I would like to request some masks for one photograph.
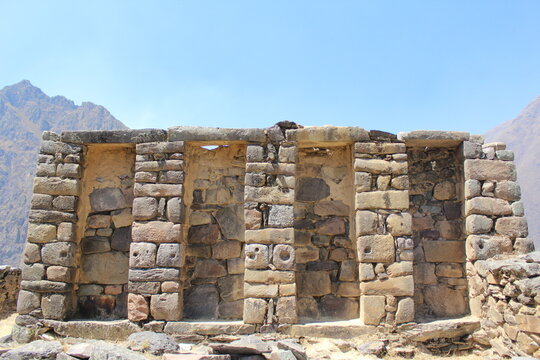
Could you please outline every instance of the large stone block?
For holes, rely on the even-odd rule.
[[[75,241],[76,227],[76,225],[72,223],[64,222],[65,223],[61,223],[58,225],[57,234],[57,239],[60,241],[65,241],[69,242],[71,241]]]
[[[274,248],[272,259],[273,265],[279,270],[294,270],[296,262],[295,260],[296,256],[295,250],[292,246],[283,244],[277,244]]]
[[[244,301],[243,317],[243,321],[248,324],[261,324],[264,322],[265,316],[267,312],[267,302],[262,299],[253,298],[249,298]]]
[[[168,268],[164,269],[143,269],[139,270],[129,269],[129,281],[139,281],[143,282],[148,281],[177,281],[180,277],[180,271],[177,269],[171,269]]]
[[[41,302],[41,308],[43,315],[44,319],[64,320],[67,316],[70,310],[71,304],[71,295],[67,294],[51,294],[42,297]]]
[[[399,324],[414,321],[415,310],[415,306],[413,298],[406,298],[399,301],[397,309],[395,318],[396,324]]]
[[[510,254],[513,248],[511,239],[505,236],[469,235],[466,242],[466,249],[467,259],[470,261],[481,260],[485,260],[499,254]]]
[[[51,177],[34,177],[34,183],[33,192],[38,194],[59,195],[72,195],[77,196],[80,192],[80,182],[74,179]]]
[[[184,207],[182,199],[178,197],[168,199],[167,204],[166,213],[168,221],[175,223],[181,223],[183,222],[184,212]]]
[[[331,282],[330,277],[328,272],[324,271],[308,271],[297,273],[297,280],[298,294],[302,296],[322,296],[331,293]]]
[[[23,260],[25,264],[30,264],[34,263],[42,261],[41,260],[41,249],[39,245],[30,243],[27,243],[24,251],[24,255]]]
[[[384,280],[378,280],[367,282],[361,282],[360,287],[361,293],[364,295],[381,295],[404,296],[414,296],[414,282],[412,274],[407,276],[391,278]]]
[[[322,297],[319,305],[321,318],[330,320],[341,319],[345,320],[358,318],[359,311],[358,306],[358,301],[351,299],[343,297],[339,297],[332,295],[327,295]]]
[[[276,313],[278,320],[279,324],[293,324],[297,322],[297,302],[295,296],[290,296],[288,297],[280,297],[277,302],[276,309]]]
[[[278,284],[253,284],[245,283],[244,286],[244,297],[267,298],[273,298],[278,296]]]
[[[293,244],[294,240],[294,228],[279,229],[267,228],[269,229],[251,230],[246,230],[245,235],[245,240],[248,244],[252,243],[259,244]]]
[[[485,180],[489,180],[500,181],[505,180],[516,181],[516,169],[514,163],[507,161],[492,160],[470,159],[464,160],[464,173],[466,179],[474,179],[482,181]]]
[[[520,187],[518,183],[513,181],[500,181],[496,183],[495,191],[494,193],[497,198],[499,198],[510,201],[516,201],[520,200],[521,196],[521,191]]]
[[[45,274],[45,269],[43,264],[33,264],[31,265],[23,264],[21,268],[22,268],[22,272],[21,277],[22,280],[42,280]]]
[[[500,199],[487,197],[475,197],[465,202],[465,215],[467,216],[473,214],[495,216],[512,215],[512,210],[507,200]]]
[[[378,214],[374,212],[370,211],[356,211],[356,235],[368,235],[373,234],[377,232],[378,224]]]
[[[350,213],[350,207],[344,203],[340,200],[328,200],[324,201],[320,201],[314,204],[314,214],[321,216],[348,216]]]
[[[526,218],[522,217],[503,217],[496,220],[495,229],[498,234],[507,236],[512,237],[526,237],[528,234],[528,226]]]
[[[423,245],[425,258],[427,262],[465,262],[465,241],[425,241]]]
[[[293,207],[292,205],[271,205],[268,216],[268,226],[271,227],[283,228],[292,227],[294,222]]]
[[[96,189],[90,194],[90,200],[92,211],[97,212],[109,211],[114,210],[126,208],[130,206],[128,203],[126,198],[122,191],[118,188],[102,188]]]
[[[133,223],[132,230],[132,241],[137,242],[170,243],[177,243],[181,241],[182,230],[181,225],[170,222],[156,221],[151,221],[147,223]]]
[[[465,226],[467,234],[476,234],[489,233],[493,226],[493,220],[487,216],[479,215],[469,215],[466,219],[466,226]]]
[[[157,253],[156,264],[161,267],[172,267],[179,268],[183,266],[185,262],[184,255],[183,246],[180,244],[160,244]]]
[[[229,302],[238,300],[243,299],[244,275],[232,275],[223,277],[218,280],[218,286],[220,295],[223,300]]]
[[[109,252],[107,253],[92,254],[83,257],[82,262],[82,266],[80,274],[80,282],[83,283],[116,284],[127,284],[129,264],[129,257],[120,252]]]
[[[180,184],[144,184],[136,183],[134,186],[134,195],[138,197],[181,197],[183,194],[183,186]]]
[[[41,306],[41,295],[35,292],[23,290],[20,290],[18,297],[17,304],[17,312],[22,315],[30,313]]]
[[[264,269],[268,267],[270,259],[268,246],[261,244],[247,244],[245,247],[245,267],[249,269]]]
[[[41,255],[43,263],[49,265],[74,266],[76,247],[74,243],[68,242],[58,242],[44,245],[41,250]]]
[[[408,235],[412,234],[412,218],[411,214],[407,213],[400,213],[398,214],[390,214],[386,219],[388,231],[394,236],[399,236]]]
[[[246,202],[260,202],[272,204],[291,204],[294,200],[295,190],[286,188],[282,188],[278,186],[268,187],[261,187],[245,186],[244,191],[244,198]]]
[[[163,142],[149,142],[141,143],[136,145],[136,153],[140,155],[146,154],[165,153],[182,153],[184,150],[184,141],[171,141],[169,142],[165,141]]]
[[[130,253],[129,264],[130,268],[151,268],[156,266],[156,261],[157,245],[152,243],[132,243],[130,247]]]
[[[380,191],[362,192],[356,194],[356,209],[388,209],[405,210],[409,208],[409,200],[408,191],[391,190],[389,191]]]
[[[27,238],[29,242],[38,243],[45,243],[50,242],[56,239],[57,233],[57,226],[50,224],[41,224],[29,223],[28,225]]]
[[[366,172],[374,174],[383,174],[402,175],[407,174],[408,170],[408,166],[407,162],[388,161],[379,159],[355,159],[354,166],[354,170],[357,171]]]
[[[274,283],[294,283],[295,279],[295,273],[292,271],[286,271],[264,270],[249,270],[249,269],[245,271],[244,281],[252,283],[265,283],[269,284]]]
[[[358,237],[358,257],[360,261],[367,262],[385,262],[387,263],[395,261],[395,247],[393,235],[368,235]]]
[[[177,293],[163,293],[165,294],[153,295],[151,296],[150,307],[150,313],[155,320],[175,321],[180,319],[182,315],[182,310],[183,298]]]
[[[379,325],[380,321],[385,315],[385,296],[371,296],[365,295],[360,297],[360,320],[366,325]]]
[[[463,315],[467,310],[467,306],[464,295],[461,291],[451,289],[446,286],[441,284],[436,286],[429,286],[424,289],[424,302],[426,303],[436,316],[452,316]]]
[[[46,271],[46,275],[48,280],[52,281],[65,282],[70,282],[72,281],[73,273],[73,268],[66,267],[60,266],[49,266]]]
[[[135,220],[150,220],[158,216],[158,203],[156,198],[150,197],[140,197],[133,200],[133,216]]]

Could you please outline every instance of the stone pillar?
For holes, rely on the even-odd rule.
[[[244,312],[243,319],[245,323],[262,325],[262,331],[274,331],[280,325],[297,323],[296,298],[294,232],[293,224],[294,220],[293,210],[297,148],[294,142],[286,142],[279,126],[268,129],[269,142],[265,144],[249,144],[247,148],[247,157],[245,181],[245,220],[246,226],[245,239]]]
[[[130,249],[128,311],[128,318],[133,321],[140,321],[152,319],[173,321],[181,319],[183,308],[183,287],[181,281],[181,269],[184,265],[185,253],[182,232],[183,215],[184,143],[179,141],[176,142],[158,142],[137,144],[136,151],[135,179],[133,209],[132,243]]]
[[[360,264],[359,274],[360,282],[360,318],[366,325],[396,324],[414,321],[414,299],[413,262],[412,219],[409,212],[409,188],[407,156],[405,144],[385,140],[374,142],[356,142],[354,163],[356,199],[355,204],[356,211],[355,215],[358,257]]]
[[[21,288],[18,301],[17,312],[22,315],[28,314],[39,318],[63,320],[70,316],[74,308],[73,297],[73,280],[76,264],[76,237],[77,209],[81,188],[81,165],[83,153],[83,146],[60,142],[60,135],[49,132],[44,132],[34,183],[27,237],[27,244],[24,252]]]
[[[513,152],[506,149],[505,143],[492,143],[483,145],[480,141],[465,141],[460,148],[464,159],[464,167],[465,227],[467,238],[466,244],[467,270],[469,285],[470,307],[473,315],[482,316],[481,305],[485,299],[487,285],[477,276],[477,268],[483,266],[481,261],[475,269],[476,260],[486,260],[498,254],[523,254],[534,251],[534,245],[531,239],[527,238],[528,232],[528,227],[521,198],[521,193],[517,178],[516,168],[513,162],[514,158]]]

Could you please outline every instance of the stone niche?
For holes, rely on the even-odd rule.
[[[358,263],[356,253],[356,244],[352,219],[354,192],[353,186],[352,155],[350,146],[319,148],[312,147],[299,149],[298,155],[294,212],[298,308],[298,313],[300,321],[353,319],[358,317],[360,289],[358,278]]]
[[[185,265],[182,276],[184,284],[184,319],[228,319],[241,320],[243,312],[244,262],[243,252],[244,228],[244,183],[246,156],[246,146],[241,144],[214,146],[200,146],[193,144],[186,147],[186,176],[185,183],[186,227],[185,232],[187,248]]]
[[[79,218],[80,249],[80,265],[78,269],[78,288],[76,292],[77,311],[75,316],[85,318],[106,319],[127,318],[127,290],[131,237],[135,152],[134,146],[97,144],[88,146],[86,154],[86,165],[84,170],[83,183],[78,214]]]
[[[463,202],[463,167],[456,157],[457,149],[444,147],[420,148],[408,148],[410,192],[409,193],[413,228],[414,254],[415,306],[417,319],[432,318],[441,318],[461,316],[468,313],[467,281],[465,267],[465,244],[466,236],[463,230],[464,225],[462,212]]]

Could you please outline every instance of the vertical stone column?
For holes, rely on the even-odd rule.
[[[247,148],[247,157],[245,181],[245,217],[246,227],[245,238],[244,313],[243,318],[245,323],[262,325],[261,331],[274,331],[280,325],[297,323],[296,298],[294,234],[294,217],[293,210],[297,148],[294,142],[286,142],[280,128],[275,127],[268,129],[270,142],[263,144],[249,144]]]
[[[477,260],[486,260],[498,254],[524,254],[535,250],[532,240],[528,238],[528,227],[524,212],[523,204],[520,200],[521,193],[517,178],[516,168],[513,162],[514,156],[513,151],[507,151],[504,143],[494,143],[482,145],[480,141],[465,141],[461,147],[464,163],[465,230],[467,235],[466,245],[467,265],[467,272],[469,284],[470,308],[473,315],[482,316],[481,304],[484,302],[488,285],[477,275],[477,270],[482,271],[482,261],[475,267]]]
[[[130,258],[128,308],[128,318],[133,321],[150,320],[178,320],[182,317],[183,299],[183,287],[181,281],[181,269],[184,265],[185,253],[182,232],[183,214],[184,144],[181,140],[176,142],[158,142],[137,144],[136,151],[135,179],[133,209],[132,243],[130,249]]]
[[[414,299],[413,263],[412,220],[409,210],[409,187],[407,157],[405,143],[387,142],[355,142],[355,158],[354,162],[356,199],[356,226],[358,258],[360,262],[359,276],[360,280],[360,318],[365,324],[372,325],[386,324],[390,325],[414,321]]]
[[[28,314],[39,318],[64,320],[73,312],[73,280],[76,263],[76,235],[77,209],[81,188],[81,165],[83,154],[83,146],[60,142],[60,136],[51,132],[44,132],[34,183],[27,237],[27,244],[24,252],[21,288],[18,301],[17,312],[22,315]]]

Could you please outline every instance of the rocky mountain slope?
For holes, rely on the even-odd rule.
[[[26,229],[26,221],[32,189],[32,182],[42,131],[49,130],[57,132],[65,130],[102,130],[123,129],[127,128],[123,123],[116,119],[103,107],[86,101],[79,106],[62,96],[49,97],[28,81],[25,80],[0,90],[0,214],[0,264],[18,265],[25,239]]]
[[[507,148],[514,151],[516,156],[516,164],[518,171],[518,180],[520,183],[522,191],[522,197],[525,207],[525,214],[528,220],[530,236],[534,239],[536,248],[540,250],[540,221],[537,220],[540,216],[540,191],[538,191],[537,186],[540,182],[540,96],[537,96],[530,104],[525,107],[517,117],[500,125],[489,131],[485,134],[486,142],[501,141],[507,143]]]

